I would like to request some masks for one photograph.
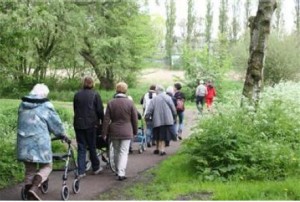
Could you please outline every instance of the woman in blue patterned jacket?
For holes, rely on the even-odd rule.
[[[36,84],[28,96],[23,97],[18,112],[17,148],[17,160],[24,162],[25,168],[25,186],[24,188],[25,194],[29,200],[40,200],[38,194],[38,186],[47,179],[52,170],[52,154],[50,133],[52,133],[56,136],[64,136],[65,140],[69,141],[65,135],[65,131],[61,120],[54,108],[47,98],[49,91],[48,87],[43,84]],[[38,164],[40,169],[36,170],[36,169]]]

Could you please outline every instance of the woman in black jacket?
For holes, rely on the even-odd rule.
[[[90,157],[94,174],[98,174],[102,171],[102,167],[100,166],[100,162],[97,156],[96,149],[96,140],[97,128],[103,120],[104,115],[103,104],[100,96],[97,91],[93,90],[94,84],[93,79],[89,76],[84,78],[83,88],[76,93],[74,97],[73,103],[74,113],[74,126],[78,148],[78,174],[79,178],[85,177],[86,150],[89,149]]]

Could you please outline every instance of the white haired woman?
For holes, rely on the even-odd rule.
[[[22,101],[19,107],[18,114],[17,139],[17,160],[24,162],[25,168],[24,193],[29,200],[41,200],[38,194],[38,188],[42,182],[46,181],[52,170],[52,154],[50,133],[52,133],[56,136],[62,136],[66,141],[70,141],[65,135],[65,130],[61,120],[54,107],[47,98],[49,91],[48,87],[43,84],[36,84],[28,95],[22,98]],[[36,170],[38,164],[39,170]]]
[[[173,135],[173,130],[174,118],[176,115],[176,109],[171,97],[166,94],[163,87],[159,85],[157,85],[155,91],[156,89],[157,96],[153,98],[146,112],[145,117],[152,117],[153,127],[153,137],[156,141],[157,142],[156,146],[156,150],[154,150],[154,154],[166,155],[165,148],[165,141],[169,141],[174,134]]]

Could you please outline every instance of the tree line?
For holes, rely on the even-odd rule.
[[[50,72],[52,77],[56,77],[61,73],[57,70],[63,70],[67,73],[69,78],[73,78],[83,73],[89,69],[94,72],[104,89],[111,89],[114,85],[114,81],[119,80],[132,80],[141,66],[144,57],[148,57],[153,51],[157,42],[155,31],[152,27],[150,16],[140,11],[140,5],[137,1],[129,0],[66,1],[62,0],[34,1],[36,0],[9,0],[11,1],[0,1],[0,61],[2,80],[4,84],[9,80],[22,84],[34,82],[43,82]]]

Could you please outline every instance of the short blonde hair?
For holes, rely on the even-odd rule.
[[[120,82],[116,84],[116,92],[119,93],[125,93],[123,94],[127,93],[128,85],[124,82]]]

